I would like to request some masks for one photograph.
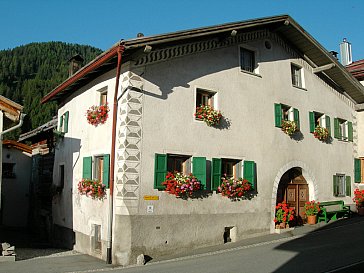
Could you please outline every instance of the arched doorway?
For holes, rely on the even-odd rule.
[[[304,208],[305,202],[309,201],[309,187],[307,182],[305,178],[302,174],[302,168],[298,167],[293,167],[285,172],[282,176],[278,185],[276,203],[277,204],[285,201],[289,206],[294,208],[296,212],[298,224],[302,224],[304,217]]]

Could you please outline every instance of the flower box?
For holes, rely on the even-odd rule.
[[[298,131],[298,129],[297,125],[295,121],[283,120],[282,121],[281,126],[281,130],[285,133],[290,136],[294,134],[294,133]]]
[[[322,141],[327,141],[329,137],[329,133],[328,129],[325,128],[320,126],[317,126],[314,131],[314,137]]]
[[[88,123],[96,127],[97,126],[100,124],[104,124],[106,121],[108,117],[109,108],[107,104],[103,104],[105,105],[95,106],[97,105],[92,106],[87,110],[86,115]]]
[[[217,110],[214,110],[211,106],[207,105],[202,105],[198,107],[196,107],[195,118],[203,121],[209,126],[217,126],[219,123],[222,116],[221,112]]]
[[[251,185],[249,181],[241,178],[239,179],[227,178],[223,177],[221,178],[222,182],[221,184],[218,188],[218,193],[219,191],[222,195],[231,199],[238,199],[243,198],[246,194],[247,192],[251,190]]]
[[[82,179],[78,184],[78,190],[79,194],[84,195],[85,195],[94,199],[98,199],[101,200],[105,198],[106,192],[106,186],[99,181],[98,180],[88,179]]]
[[[172,173],[173,172],[168,172],[166,176],[166,180],[161,184],[165,186],[165,191],[176,196],[180,198],[188,198],[188,197],[192,198],[196,192],[202,189],[202,185],[200,181],[192,174],[186,175],[176,172]]]

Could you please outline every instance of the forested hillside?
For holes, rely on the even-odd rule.
[[[7,50],[0,50],[0,94],[24,106],[23,112],[27,114],[26,122],[22,127],[21,132],[27,132],[50,120],[56,113],[57,108],[55,103],[47,103],[41,106],[40,102],[41,98],[68,77],[68,60],[76,54],[82,55],[85,60],[84,64],[89,62],[102,52],[101,50],[93,47],[75,44],[70,44],[59,42],[48,42],[46,43],[33,43]],[[15,138],[14,133],[11,138]]]

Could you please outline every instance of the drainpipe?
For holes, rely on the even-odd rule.
[[[9,132],[21,127],[23,123],[24,117],[27,115],[22,113],[20,115],[20,120],[18,124],[4,131],[2,131],[3,129],[3,115],[4,115],[2,111],[0,111],[0,143],[1,141],[0,150],[0,210],[1,208],[1,195],[2,177],[2,162],[3,144],[2,146],[3,135]]]
[[[109,181],[110,179],[109,187],[110,191],[109,198],[109,205],[107,239],[107,258],[106,260],[107,264],[112,264],[112,236],[113,214],[113,198],[114,182],[115,160],[116,136],[117,111],[118,109],[118,90],[120,74],[121,67],[122,55],[125,49],[124,45],[120,41],[117,51],[118,59],[117,64],[116,79],[114,97],[113,105],[112,128],[112,139],[110,161],[110,176]]]

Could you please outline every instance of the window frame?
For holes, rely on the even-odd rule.
[[[334,181],[333,186],[333,195],[336,197],[344,197],[351,196],[351,176],[346,175],[343,173],[336,173],[333,177]]]
[[[105,105],[109,102],[107,101],[108,97],[108,86],[106,86],[102,88],[96,91],[99,92],[99,104],[100,106]]]
[[[167,153],[167,172],[176,172],[176,171],[185,175],[187,175],[191,173],[191,161],[192,155],[172,154]],[[181,170],[179,170],[180,168],[176,168],[176,164],[179,164],[181,165]],[[175,168],[169,168],[171,167],[171,163],[174,167]],[[177,160],[181,162],[179,163],[177,161]]]
[[[275,120],[275,126],[279,128],[283,127],[282,126],[282,122],[283,120],[288,121],[295,121],[297,126],[298,130],[300,130],[300,119],[299,110],[296,108],[292,106],[286,104],[280,103],[276,103],[274,104],[275,110],[274,116]],[[277,110],[279,110],[278,114]]]
[[[291,68],[291,80],[292,86],[297,88],[304,89],[305,89],[304,75],[303,71],[303,67],[295,63],[290,62]]]
[[[208,101],[208,105],[212,107],[214,110],[218,110],[218,92],[210,89],[198,87],[196,87],[195,90],[195,102],[194,113],[196,113],[196,108],[200,106],[198,103],[198,97],[199,93],[201,93],[206,96],[209,96]],[[203,121],[195,115],[194,116],[194,120],[199,121]]]
[[[258,66],[258,52],[256,49],[246,45],[240,45],[239,48],[239,67],[240,71],[246,73],[254,75],[259,75]],[[246,67],[243,62],[243,57],[245,56],[241,53],[244,53],[242,52],[251,53],[252,59],[251,61],[250,59],[251,65],[250,69],[245,69]]]
[[[239,159],[223,158],[221,158],[221,174],[227,178],[231,178],[236,179],[242,178],[243,168],[242,164],[243,160]],[[227,170],[229,164],[229,168],[231,168],[231,174],[230,176],[230,172],[228,176]]]
[[[341,141],[348,142],[353,142],[353,123],[350,121],[337,117],[335,118],[334,119],[334,137],[339,140]]]
[[[69,111],[65,111],[60,117],[59,124],[59,129],[58,131],[62,133],[68,133],[69,116]]]

